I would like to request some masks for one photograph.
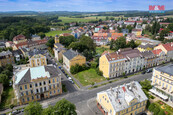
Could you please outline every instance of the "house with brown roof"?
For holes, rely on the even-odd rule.
[[[13,42],[14,44],[18,44],[24,42],[28,41],[27,40],[25,36],[23,35],[18,35],[13,38]]]
[[[165,62],[166,59],[167,61],[167,57],[165,53],[165,52],[160,49],[155,49],[157,50],[152,50],[152,53],[155,55],[157,64],[158,65],[163,64],[161,63]]]
[[[167,56],[167,60],[165,61],[170,61],[170,59],[173,59],[173,42],[169,43],[163,44],[160,44],[154,48],[154,50],[159,49],[161,49]]]
[[[0,104],[1,102],[1,96],[3,92],[3,85],[4,84],[0,83]]]

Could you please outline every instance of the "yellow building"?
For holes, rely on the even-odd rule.
[[[14,58],[14,57],[10,51],[4,51],[0,53],[0,67],[5,66],[8,64],[14,64],[15,63]]]
[[[140,37],[142,33],[142,29],[134,29],[133,28],[132,33],[136,35],[136,37]]]
[[[33,56],[29,59],[30,65],[30,67],[35,67],[40,66],[47,65],[47,63],[46,56],[39,54]]]
[[[77,52],[78,51],[74,51],[71,49],[69,50],[64,53],[63,54],[63,64],[68,71],[70,70],[71,66],[75,66],[77,64],[82,65],[86,63],[86,57],[85,57]]]
[[[154,46],[149,44],[145,44],[147,45],[140,45],[136,48],[141,52],[149,51],[153,50]]]
[[[44,99],[49,98],[52,96],[58,95],[62,93],[61,76],[61,74],[59,74],[56,68],[52,66],[38,66],[40,67],[35,67],[26,69],[19,72],[15,75],[13,77],[13,81],[14,85],[13,86],[17,100],[20,105],[30,103],[28,102],[36,101]]]
[[[155,94],[160,97],[166,101],[168,101],[168,100],[173,102],[173,64],[170,64],[170,65],[159,67],[153,69],[152,84],[154,86],[151,90],[151,92]]]
[[[146,108],[147,101],[148,99],[144,93],[141,88],[142,88],[140,84],[136,81],[133,81],[133,82],[119,86],[114,88],[110,88],[110,89],[97,93],[97,97],[96,99],[97,103],[97,107],[101,110],[104,115],[136,115],[144,112]]]
[[[112,53],[106,52],[105,51],[103,55],[102,53],[102,55],[99,59],[99,70],[103,72],[103,76],[106,78],[111,78],[116,77],[122,75],[123,75],[124,70],[124,66],[126,58],[125,58],[121,55],[116,52]]]
[[[59,39],[58,35],[56,35],[54,40],[56,45],[56,43],[59,43]]]

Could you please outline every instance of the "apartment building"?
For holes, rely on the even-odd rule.
[[[154,55],[152,51],[143,51],[145,52],[141,52],[141,53],[144,58],[144,66],[145,68],[149,68],[157,65],[157,59],[155,55]]]
[[[29,60],[30,64],[30,67],[35,67],[40,66],[47,65],[47,63],[46,56],[45,56],[41,54],[36,54],[38,55],[33,55]]]
[[[14,64],[15,63],[14,59],[14,55],[13,57],[12,52],[8,51],[4,51],[0,53],[0,67],[4,66],[8,64]]]
[[[139,45],[137,48],[140,52],[149,51],[153,50],[154,46],[150,44],[147,44],[143,45]]]
[[[166,101],[168,101],[168,100],[172,102],[173,104],[173,64],[172,64],[165,66],[157,67],[153,69],[152,81],[152,85],[154,86],[150,91],[153,93]]]
[[[116,88],[111,88],[107,90],[97,93],[97,97],[96,99],[97,103],[97,107],[101,110],[104,115],[136,115],[144,112],[146,108],[147,101],[148,99],[141,88],[142,88],[140,84],[136,81],[133,81],[127,84],[124,84],[120,86],[114,87]]]
[[[25,36],[23,35],[18,35],[13,38],[13,42],[14,44],[18,44],[24,42],[28,41],[27,40]]]
[[[48,98],[52,96],[58,95],[62,93],[61,76],[60,72],[59,74],[57,70],[57,69],[52,66],[40,66],[38,67],[28,68],[19,72],[15,75],[13,77],[13,86],[17,100],[20,105],[28,103],[34,101],[36,101]]]

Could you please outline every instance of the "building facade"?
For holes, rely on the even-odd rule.
[[[8,64],[14,64],[15,63],[14,59],[14,55],[13,57],[12,52],[8,51],[4,51],[0,53],[0,67],[4,66]]]
[[[77,52],[78,51],[74,51],[71,49],[69,50],[68,50],[64,53],[63,54],[63,64],[65,68],[69,71],[71,67],[71,66],[75,66],[77,64],[81,65],[86,64],[86,57],[85,57]]]
[[[97,93],[97,97],[96,99],[98,108],[101,110],[104,115],[136,115],[144,112],[146,108],[147,101],[148,99],[144,93],[141,88],[142,88],[140,84],[136,81],[133,81],[133,82],[126,84],[113,88],[111,88],[107,90]]]
[[[170,100],[173,104],[173,64],[170,64],[170,65],[159,67],[153,69],[152,82],[153,87],[154,85],[153,90],[156,90],[154,91],[159,92],[155,94],[159,96],[162,97],[160,98],[167,99],[164,101],[166,101]],[[162,94],[163,95],[167,98],[163,98]],[[158,95],[160,93],[161,95]]]
[[[13,86],[18,102],[20,105],[30,103],[28,102],[36,101],[48,98],[52,96],[58,95],[62,93],[61,76],[61,74],[57,72],[57,69],[52,66],[38,66],[40,67],[29,68],[21,71],[15,75],[13,77]]]
[[[35,67],[40,66],[47,65],[47,63],[46,56],[39,54],[33,56],[29,59],[30,65],[30,67]]]

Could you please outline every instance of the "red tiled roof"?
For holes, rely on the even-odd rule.
[[[18,35],[14,37],[13,40],[14,41],[23,40],[27,38],[23,35]]]
[[[163,51],[160,49],[155,49],[157,50],[152,50],[153,54],[158,55]]]
[[[162,44],[164,48],[168,51],[169,51],[173,50],[173,42],[170,43]]]
[[[134,22],[135,24],[135,21],[124,21],[127,22]]]
[[[169,25],[171,23],[161,22],[159,23],[162,24]]]

